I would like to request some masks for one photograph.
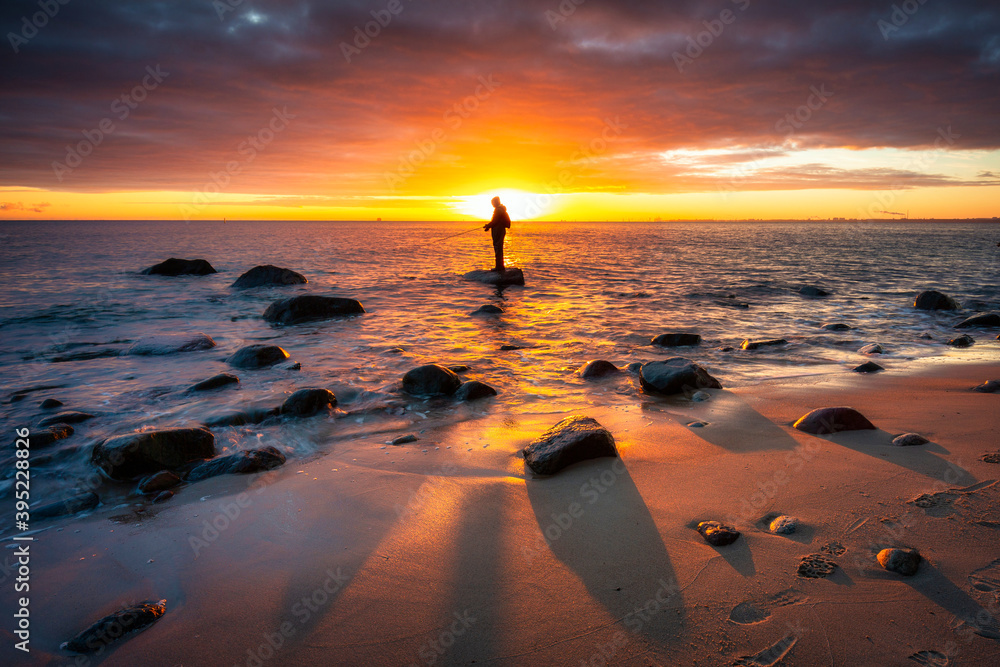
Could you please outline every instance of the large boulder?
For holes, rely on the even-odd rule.
[[[215,341],[209,336],[200,332],[189,334],[160,334],[148,336],[141,338],[130,346],[127,351],[127,355],[150,356],[159,356],[182,352],[210,349],[216,346]]]
[[[209,460],[199,464],[192,468],[185,477],[188,482],[198,481],[223,474],[250,474],[275,468],[285,463],[286,459],[285,455],[271,445],[263,448],[243,451]]]
[[[919,293],[916,297],[913,306],[918,309],[925,310],[946,310],[951,311],[959,309],[959,304],[952,298],[940,292],[933,290],[927,290]]]
[[[490,270],[475,270],[464,274],[463,279],[469,281],[474,281],[499,286],[517,285],[522,286],[525,284],[524,277],[522,270],[518,268],[506,268],[503,272],[499,272]]]
[[[1000,327],[1000,314],[994,313],[985,313],[972,316],[955,325],[956,328],[993,327]]]
[[[694,390],[708,388],[722,388],[722,384],[697,363],[682,357],[676,357],[670,359],[643,364],[639,372],[639,377],[642,388],[648,393],[669,394],[676,394],[683,393],[687,390]]]
[[[256,344],[242,347],[225,361],[230,365],[242,369],[253,369],[266,368],[287,360],[290,356],[283,348],[273,345]]]
[[[361,314],[366,312],[361,303],[354,299],[313,295],[300,295],[276,301],[269,306],[263,314],[263,319],[269,322],[279,324],[294,324],[309,321]]]
[[[217,273],[208,261],[201,259],[189,260],[185,259],[172,258],[143,270],[141,273],[145,275],[160,275],[169,276],[192,275],[205,275]]]
[[[264,286],[277,286],[303,284],[308,282],[304,276],[292,270],[271,265],[261,265],[253,268],[240,276],[230,287],[242,289]]]
[[[861,430],[873,430],[877,428],[858,411],[849,407],[831,407],[815,409],[802,417],[794,423],[793,427],[798,430],[816,435],[830,434],[844,431]]]
[[[578,370],[579,376],[584,379],[596,379],[619,374],[621,371],[611,362],[604,360],[593,360],[588,362]]]
[[[281,414],[303,417],[311,416],[323,410],[337,405],[337,397],[327,389],[319,388],[308,388],[296,391],[285,400],[280,409]]]
[[[209,458],[215,455],[214,435],[207,430],[199,428],[182,428],[138,432],[110,438],[94,446],[91,461],[113,479],[124,480],[165,470],[173,470],[197,460]]]
[[[651,343],[656,346],[665,347],[695,346],[701,344],[701,335],[690,333],[664,333],[652,339]]]
[[[471,401],[498,395],[497,391],[492,387],[484,383],[474,380],[462,383],[454,393],[454,398],[461,401]]]
[[[582,416],[571,416],[557,423],[528,445],[523,451],[523,456],[528,467],[535,473],[541,475],[551,475],[574,463],[593,458],[618,456],[613,435],[593,418]]]
[[[454,394],[462,383],[456,373],[440,365],[430,364],[412,369],[405,374],[402,380],[402,388],[406,393],[416,396],[441,396]]]

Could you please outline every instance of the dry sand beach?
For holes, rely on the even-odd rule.
[[[31,659],[38,664],[191,665],[724,665],[987,665],[1000,661],[1000,465],[982,459],[998,448],[997,395],[972,392],[970,387],[1000,376],[1000,364],[949,360],[903,374],[816,376],[710,391],[712,400],[643,396],[632,405],[595,408],[586,397],[545,414],[501,410],[420,434],[420,440],[396,448],[375,437],[340,442],[332,450],[260,475],[216,478],[182,489],[172,502],[136,511],[110,509],[36,538],[32,614],[38,620]],[[533,438],[571,413],[592,416],[613,433],[621,457],[586,460],[548,478],[531,475],[519,453]],[[153,627],[92,657],[70,657],[55,648],[91,622],[129,602],[166,598],[168,611]],[[791,423],[814,408],[843,405],[859,408],[879,429],[816,437],[791,428]],[[883,571],[874,557],[880,548],[916,547],[924,559],[914,577]],[[730,546],[711,547],[692,527],[710,518],[734,525],[743,535]],[[836,565],[826,577],[800,576],[800,562],[813,553]],[[772,534],[765,520],[777,514],[791,515],[801,522],[792,535]],[[926,446],[894,447],[892,435],[916,431],[931,440]],[[13,641],[5,627],[4,655]]]

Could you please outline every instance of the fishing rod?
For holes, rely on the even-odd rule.
[[[449,239],[482,229],[481,225],[476,227],[459,233],[444,237],[430,240],[422,244],[418,244],[421,246]]]

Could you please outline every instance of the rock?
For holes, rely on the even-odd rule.
[[[418,441],[419,437],[414,434],[408,434],[406,435],[400,436],[392,440],[389,444],[397,446],[414,442]]]
[[[202,381],[190,387],[187,391],[206,391],[234,384],[239,384],[239,378],[234,375],[226,373],[222,373]]]
[[[188,472],[185,479],[190,482],[197,481],[224,474],[250,474],[273,469],[285,463],[286,459],[285,455],[271,445],[258,449],[243,451],[209,460],[197,465]]]
[[[270,417],[277,416],[280,409],[252,408],[251,409],[241,410],[224,413],[210,418],[205,422],[205,426],[212,428],[238,426],[261,423]]]
[[[631,362],[626,366],[626,370],[631,373],[638,375],[640,373],[643,363],[641,362]]]
[[[41,402],[39,407],[42,409],[52,409],[63,406],[64,403],[56,399],[51,398],[47,398]]]
[[[165,490],[158,493],[152,498],[151,502],[154,504],[158,504],[166,501],[175,496],[175,492],[171,490]]]
[[[274,365],[273,368],[278,370],[297,371],[301,370],[301,362],[284,361]]]
[[[793,426],[798,430],[816,435],[829,434],[854,430],[873,430],[877,428],[866,418],[862,414],[850,407],[832,407],[815,409],[795,422]]]
[[[94,418],[93,414],[75,411],[64,411],[43,419],[39,421],[39,426],[47,426],[55,424],[72,424],[82,422]]]
[[[91,492],[87,492],[73,496],[69,498],[31,509],[30,514],[31,518],[36,520],[74,514],[80,512],[96,507],[99,503],[99,499],[97,495]]]
[[[721,352],[731,352],[735,350],[735,348],[731,346],[723,346],[717,349]]]
[[[176,429],[153,430],[122,435],[110,438],[96,445],[92,453],[91,462],[113,479],[126,480],[141,475],[176,469],[194,461],[215,456],[214,436],[209,430],[198,428],[180,428]]]
[[[955,325],[955,328],[992,327],[1000,327],[1000,314],[992,313],[985,313],[972,316]]]
[[[695,346],[701,344],[701,336],[697,334],[687,333],[664,333],[652,339],[651,344],[664,347]]]
[[[970,347],[974,344],[974,340],[971,336],[967,335],[963,335],[956,338],[952,339],[948,341],[948,345],[959,348],[965,348]]]
[[[932,290],[920,292],[916,297],[913,306],[918,309],[925,310],[946,310],[951,311],[959,309],[959,305],[955,300],[940,292]]]
[[[462,383],[455,392],[454,396],[457,400],[464,401],[470,401],[497,395],[497,391],[493,388],[486,384],[478,381],[473,380]]]
[[[876,354],[884,354],[885,350],[880,344],[876,343],[872,343],[864,346],[858,350],[858,353],[863,354],[869,355]]]
[[[278,286],[304,284],[308,282],[304,276],[292,270],[271,265],[261,265],[253,268],[241,275],[231,286],[232,288],[243,289],[265,286]]]
[[[439,365],[431,364],[412,369],[405,374],[402,380],[403,391],[414,396],[434,396],[451,395],[460,387],[461,381],[455,373],[446,368]]]
[[[63,643],[59,648],[83,654],[98,652],[108,645],[132,633],[142,630],[151,625],[166,612],[166,599],[156,602],[148,601],[119,610],[101,619],[68,641]]]
[[[263,319],[269,322],[288,325],[309,321],[327,319],[362,314],[366,312],[361,303],[354,299],[313,295],[301,295],[276,301],[269,306],[263,314]]]
[[[917,446],[929,443],[929,440],[923,436],[915,433],[906,433],[895,436],[891,442],[895,446],[903,447],[908,446]]]
[[[517,285],[522,286],[525,284],[524,277],[522,270],[518,268],[507,268],[502,273],[490,270],[475,270],[464,274],[463,279],[469,281],[474,281],[499,286],[504,286]]]
[[[746,338],[741,345],[741,349],[746,350],[755,350],[762,347],[784,345],[782,344],[787,344],[788,341],[784,339],[773,339],[759,340],[753,341]]]
[[[828,331],[844,331],[853,329],[849,325],[842,323],[828,323],[822,325],[821,328]]]
[[[108,348],[104,349],[90,350],[62,355],[52,357],[51,361],[54,363],[63,363],[68,362],[90,360],[102,358],[108,358],[121,356],[122,350]]]
[[[474,316],[481,315],[486,315],[501,314],[505,312],[503,308],[490,304],[485,304],[469,314]]]
[[[722,388],[721,384],[697,363],[681,357],[676,357],[667,360],[650,362],[645,364],[641,367],[639,375],[641,386],[646,393],[675,394],[706,388]]]
[[[584,416],[571,416],[560,421],[530,443],[522,452],[527,466],[537,475],[551,475],[574,463],[593,458],[618,456],[613,435],[592,418]]]
[[[208,261],[201,259],[190,260],[173,258],[172,258],[141,271],[142,274],[148,275],[178,276],[183,275],[205,275],[217,273]]]
[[[68,437],[74,433],[73,427],[65,423],[54,424],[42,430],[30,430],[28,440],[32,449],[45,447]]]
[[[769,532],[776,534],[791,534],[796,531],[799,523],[798,519],[794,517],[783,515],[781,515],[771,520],[769,524]]]
[[[446,367],[453,372],[457,374],[458,373],[462,373],[467,372],[471,368],[467,365],[454,365]]]
[[[709,425],[708,423],[703,421],[698,420],[696,421],[687,422],[686,426],[692,428],[701,428]]]
[[[809,285],[800,287],[798,293],[803,296],[814,298],[829,296],[831,293],[815,286],[807,286]]]
[[[914,549],[894,548],[888,548],[880,551],[877,555],[877,559],[880,565],[885,569],[899,574],[903,576],[911,576],[917,572],[920,563],[922,559],[918,551]]]
[[[289,359],[289,355],[283,348],[273,345],[259,344],[242,347],[225,361],[230,365],[242,369],[256,369],[269,367]]]
[[[584,379],[595,379],[605,377],[611,375],[617,375],[621,371],[612,363],[605,360],[592,360],[583,365],[577,372],[580,377]]]
[[[711,399],[711,395],[710,393],[700,390],[691,395],[691,400],[695,402],[703,402],[707,401]]]
[[[132,344],[125,354],[137,356],[159,356],[182,352],[210,349],[216,346],[215,340],[203,333],[198,332],[191,334],[161,334],[144,337]]]
[[[309,388],[296,391],[285,400],[280,409],[281,414],[287,414],[302,417],[307,417],[337,405],[337,399],[333,393],[326,389],[316,388]]]
[[[500,351],[512,351],[524,349],[526,348],[523,346],[511,344],[505,344],[500,347]]]
[[[139,483],[137,489],[141,494],[148,495],[156,494],[162,491],[176,487],[182,482],[181,478],[172,471],[164,470],[142,479]]]
[[[704,521],[697,524],[696,529],[709,544],[715,546],[725,546],[733,543],[739,538],[741,533],[733,527],[727,526],[717,521]]]
[[[883,370],[885,368],[876,363],[869,361],[854,368],[853,371],[860,373],[875,373]]]
[[[984,393],[995,393],[1000,392],[1000,380],[990,380],[973,388],[973,391]]]

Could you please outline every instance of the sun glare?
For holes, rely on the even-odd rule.
[[[491,201],[494,196],[499,196],[502,204],[506,206],[512,220],[523,220],[539,218],[547,213],[551,209],[553,197],[550,195],[534,193],[515,189],[501,189],[476,195],[459,197],[450,205],[459,213],[481,219],[488,220],[492,217],[493,209]]]

